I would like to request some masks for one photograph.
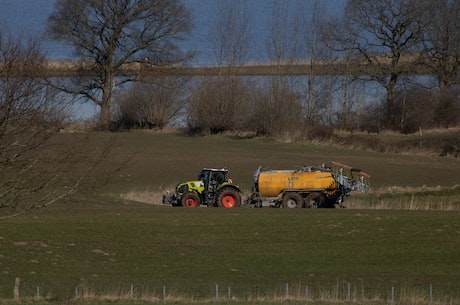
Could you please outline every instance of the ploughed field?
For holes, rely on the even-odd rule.
[[[101,183],[107,170],[95,171],[90,178],[96,187],[77,194],[56,205],[1,222],[0,243],[0,300],[13,300],[15,279],[20,278],[19,297],[23,302],[37,298],[55,302],[85,298],[101,302],[105,300],[140,301],[158,301],[167,300],[181,302],[219,300],[270,302],[290,299],[294,302],[351,300],[359,303],[374,302],[427,303],[431,301],[452,305],[460,300],[460,175],[460,160],[450,157],[439,157],[433,154],[380,153],[329,146],[295,143],[284,143],[266,139],[246,139],[220,136],[202,137],[187,137],[170,134],[135,132],[118,134],[101,133],[92,135],[88,147],[99,145],[109,138],[113,144],[112,158],[105,163],[106,169],[123,165],[106,184]],[[346,198],[347,209],[267,209],[241,208],[233,209],[209,208],[185,209],[161,205],[161,194],[167,190],[173,191],[176,182],[195,179],[201,167],[228,167],[233,182],[239,184],[246,194],[251,190],[253,170],[262,165],[277,169],[290,169],[306,165],[317,165],[332,160],[358,167],[371,175],[371,193]],[[71,142],[80,135],[64,134],[57,140]],[[122,162],[129,155],[129,163]]]

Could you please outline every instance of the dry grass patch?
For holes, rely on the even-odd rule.
[[[416,187],[402,186],[390,186],[377,189],[368,194],[355,194],[347,200],[346,205],[348,207],[357,209],[410,210],[456,211],[460,209],[460,185],[455,185],[450,187],[438,186],[429,187],[427,186]]]
[[[169,187],[161,187],[155,190],[134,191],[130,191],[126,193],[124,193],[120,195],[122,199],[137,202],[155,205],[161,205],[162,203],[162,198],[164,194],[168,191],[172,192],[175,188],[175,186],[171,186]]]

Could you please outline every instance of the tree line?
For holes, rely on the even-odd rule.
[[[320,1],[313,1],[308,10],[300,6],[293,10],[287,0],[275,2],[272,12],[270,33],[265,42],[266,56],[271,64],[279,67],[280,74],[272,77],[245,77],[224,73],[247,63],[252,47],[251,19],[244,1],[219,1],[216,22],[209,33],[216,64],[222,71],[222,76],[191,78],[158,78],[135,84],[115,99],[118,110],[114,119],[119,127],[160,128],[178,121],[191,132],[218,133],[225,131],[249,131],[259,135],[277,136],[287,134],[303,136],[316,136],[318,132],[336,128],[377,132],[385,129],[408,133],[424,128],[449,127],[458,125],[460,116],[459,87],[460,40],[459,33],[460,2],[450,0],[419,0],[348,0],[342,16],[333,18],[325,16]],[[349,75],[331,76],[318,76],[307,70],[304,76],[285,75],[280,68],[300,62],[309,64],[313,67],[315,63],[342,63],[351,68]],[[411,72],[421,68],[426,71],[426,75],[415,75]],[[366,69],[359,73],[355,69],[362,66]],[[162,95],[152,94],[151,89]]]

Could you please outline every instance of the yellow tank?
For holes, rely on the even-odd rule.
[[[328,171],[322,171],[317,169],[307,168],[308,169],[298,171],[290,170],[275,170],[261,171],[256,178],[257,178],[258,188],[260,195],[264,197],[276,197],[282,192],[288,190],[317,191],[331,191],[336,190],[338,186],[332,175],[332,173]]]

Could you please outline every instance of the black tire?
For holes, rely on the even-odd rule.
[[[301,195],[297,193],[293,192],[288,192],[283,195],[282,202],[282,207],[285,208],[302,208],[304,205],[303,199]]]
[[[324,195],[324,194],[317,192],[313,192],[308,195],[305,200],[305,206],[311,208],[320,208],[324,207],[326,199]]]
[[[201,200],[199,196],[195,193],[191,192],[187,192],[189,193],[184,194],[181,199],[182,206],[188,208],[195,208],[200,206],[201,204]]]
[[[241,196],[239,192],[236,189],[228,187],[226,187],[221,190],[218,193],[216,197],[218,207],[230,208],[228,209],[233,208],[240,207],[241,205]]]

